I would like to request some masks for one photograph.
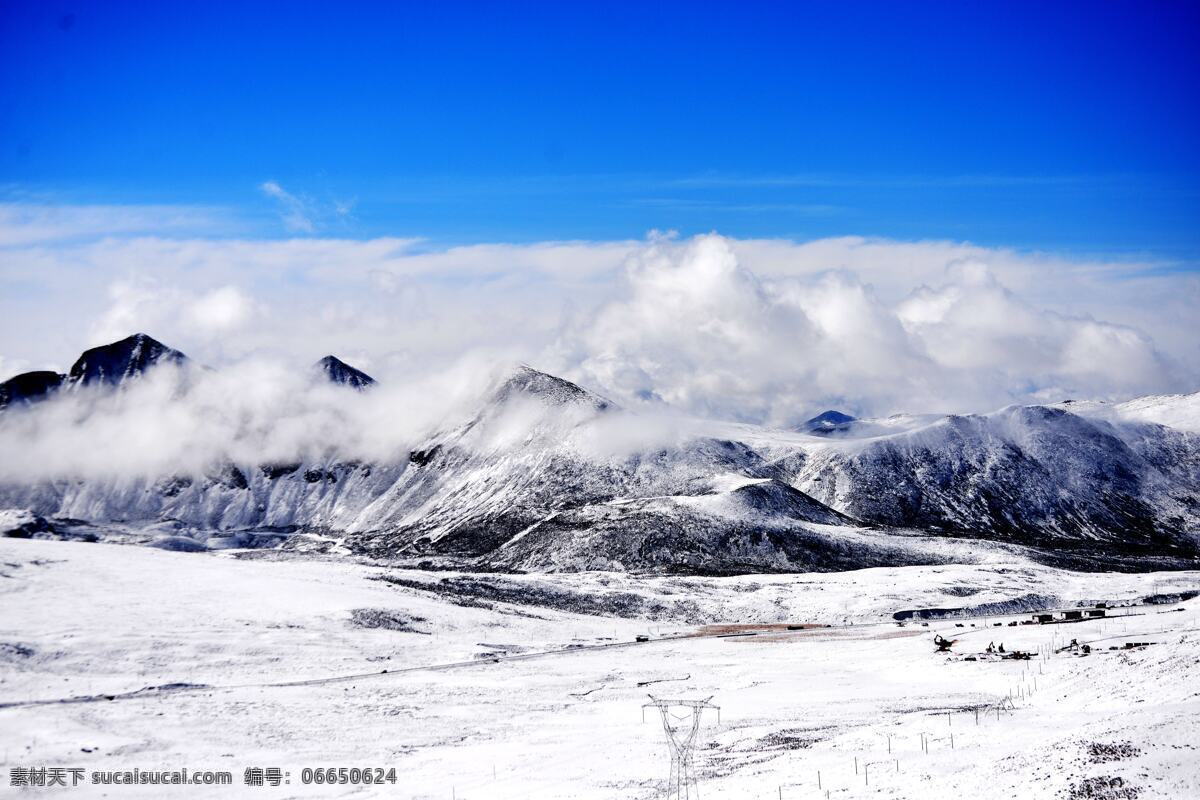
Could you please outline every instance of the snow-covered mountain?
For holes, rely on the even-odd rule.
[[[1125,402],[1112,404],[1101,401],[1088,401],[1066,400],[1053,406],[1081,414],[1130,421],[1148,422],[1167,426],[1194,433],[1200,433],[1200,391],[1190,394],[1152,395],[1135,398]]]
[[[1075,546],[1168,550],[1196,531],[1200,480],[1200,439],[1193,434],[1157,425],[1085,417],[1057,408],[1016,405],[988,415],[948,416],[896,433],[846,440],[810,449],[792,476],[794,485],[826,503],[860,519],[875,523],[1054,547]]]
[[[102,384],[117,386],[144,373],[149,369],[160,364],[177,364],[185,362],[187,358],[184,354],[142,333],[138,333],[120,341],[86,350],[73,365],[64,381],[71,386]]]
[[[869,421],[832,413],[816,418],[808,431],[781,431],[749,426],[641,417],[568,381],[522,366],[498,377],[464,418],[431,431],[414,448],[371,463],[340,452],[333,441],[321,457],[264,463],[222,461],[197,471],[153,476],[11,481],[0,486],[0,508],[29,509],[41,518],[166,527],[200,541],[228,546],[250,543],[264,530],[295,531],[291,546],[336,546],[375,556],[451,557],[502,570],[624,569],[723,573],[847,568],[931,559],[913,546],[914,532],[1008,542],[1101,564],[1137,557],[1195,559],[1200,535],[1200,434],[1121,415],[1124,406],[1051,407],[1016,406],[980,416],[905,416]],[[141,335],[87,353],[61,384],[96,382],[121,385],[161,363],[179,363],[183,355]],[[331,356],[317,364],[331,381],[361,390],[374,380]],[[0,416],[40,413],[29,392]],[[20,375],[2,387],[37,385]]]

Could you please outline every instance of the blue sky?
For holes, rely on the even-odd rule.
[[[91,204],[180,204],[224,209],[254,236],[421,236],[442,243],[637,238],[652,229],[800,239],[855,234],[907,240],[927,239],[1153,259],[1187,268],[1200,263],[1200,5],[1193,3],[507,3],[15,2],[0,2],[0,186],[8,201]],[[280,225],[281,197],[308,224]],[[268,181],[284,194],[262,191]]]

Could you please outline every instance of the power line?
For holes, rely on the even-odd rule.
[[[695,778],[693,757],[703,709],[713,709],[720,713],[720,708],[710,703],[711,696],[702,700],[662,699],[649,695],[651,702],[644,705],[643,709],[653,706],[659,710],[671,755],[671,772],[665,796],[666,800],[696,800],[699,796]],[[681,714],[672,713],[673,710],[686,710]]]

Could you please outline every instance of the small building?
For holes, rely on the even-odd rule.
[[[1070,610],[1063,612],[1063,620],[1083,620],[1083,610]]]
[[[1086,613],[1089,618],[1103,618],[1107,615],[1105,609],[1101,608],[1096,608],[1092,609],[1088,609]]]
[[[1032,621],[1042,624],[1052,623],[1054,620],[1053,614],[1047,613],[1035,614]]]

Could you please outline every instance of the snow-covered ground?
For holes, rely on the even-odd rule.
[[[837,573],[719,578],[653,578],[601,573],[542,576],[467,575],[393,570],[363,562],[260,552],[185,553],[104,544],[0,539],[0,750],[4,796],[220,797],[649,798],[662,796],[669,765],[664,733],[647,697],[711,699],[722,711],[704,713],[694,762],[705,798],[1025,797],[1030,798],[1200,798],[1200,600],[1161,605],[1128,605],[1093,623],[1007,626],[1032,608],[1117,603],[1200,588],[1200,573],[1092,574],[1062,572],[1003,554],[971,565],[886,568]],[[82,767],[87,770],[190,768],[233,772],[234,790],[201,787],[90,787],[26,790],[8,787],[10,767]],[[396,767],[395,787],[301,786],[302,767]],[[891,614],[904,610],[972,607],[1011,616],[976,616],[896,624]],[[242,787],[244,769],[280,766],[291,774],[285,787]],[[1038,653],[1028,662],[982,656],[989,642]],[[1091,655],[1045,654],[1073,639],[1093,644]],[[958,639],[949,655],[934,652],[934,633]],[[778,623],[831,625],[793,631]],[[1153,642],[1145,648],[1122,649],[1125,642]]]

